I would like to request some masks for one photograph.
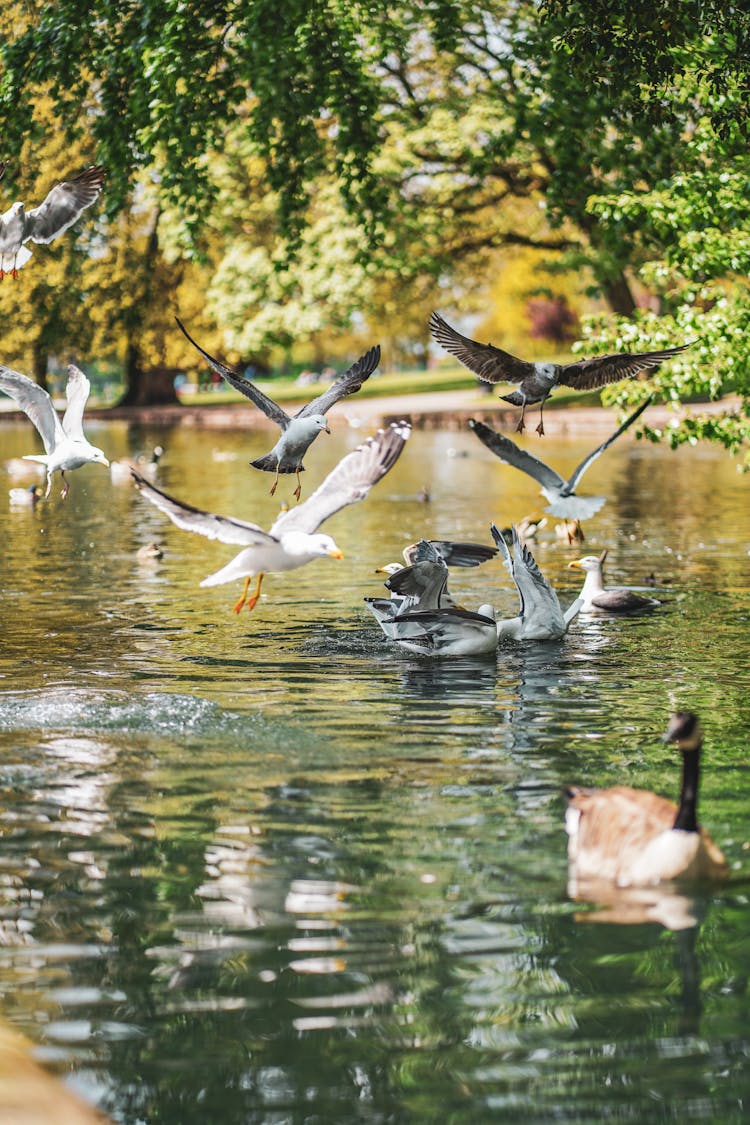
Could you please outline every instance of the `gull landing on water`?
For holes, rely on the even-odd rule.
[[[17,202],[0,217],[0,281],[8,272],[15,279],[19,271],[33,255],[23,244],[29,241],[44,244],[50,243],[77,221],[83,211],[94,203],[100,194],[107,170],[100,166],[90,166],[69,180],[56,185],[39,206],[26,211],[23,202]]]
[[[519,390],[500,398],[515,406],[522,406],[521,415],[516,428],[519,432],[525,429],[525,410],[528,405],[540,403],[540,420],[536,430],[540,435],[544,434],[543,419],[543,405],[555,386],[560,385],[582,391],[591,390],[635,376],[647,370],[654,370],[664,361],[682,352],[692,345],[686,344],[663,350],[643,353],[620,353],[579,360],[567,364],[532,362],[524,361],[490,344],[482,344],[458,333],[438,313],[433,312],[429,322],[432,334],[440,345],[483,381],[494,384],[500,382],[517,383]]]
[[[45,447],[45,455],[25,455],[24,460],[38,462],[46,468],[47,484],[45,498],[49,496],[53,472],[59,471],[63,481],[62,498],[67,496],[69,489],[64,473],[90,463],[98,463],[108,466],[109,462],[102,450],[90,444],[83,434],[83,413],[90,391],[90,382],[83,372],[73,365],[68,365],[68,381],[66,387],[67,406],[61,422],[56,412],[49,394],[41,387],[26,376],[0,364],[0,390],[12,397],[38,430]]]
[[[213,586],[244,578],[245,583],[242,595],[232,609],[238,614],[245,605],[252,611],[259,599],[264,574],[295,569],[322,557],[343,558],[343,553],[329,535],[315,533],[322,523],[344,507],[364,499],[372,488],[395,464],[411,431],[408,422],[391,423],[387,430],[380,430],[343,458],[305,502],[280,514],[268,532],[254,524],[200,510],[174,499],[147,482],[141,475],[133,470],[133,477],[142,495],[163,512],[180,528],[229,544],[241,545],[242,549],[225,567],[201,581],[201,587]],[[247,598],[250,581],[255,575],[258,579],[253,593]]]
[[[380,346],[375,346],[362,356],[318,397],[306,404],[293,416],[288,415],[281,406],[261,391],[258,387],[202,349],[189,334],[180,319],[176,318],[180,330],[219,375],[228,383],[246,397],[281,429],[281,435],[273,449],[267,454],[249,463],[255,468],[276,474],[269,494],[274,495],[280,474],[296,474],[297,484],[293,494],[298,501],[301,494],[300,472],[305,470],[302,461],[307,450],[321,431],[330,432],[325,414],[340,399],[356,392],[376,369],[380,361]]]

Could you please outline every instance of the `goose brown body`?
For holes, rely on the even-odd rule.
[[[683,756],[682,784],[679,804],[652,792],[621,785],[601,790],[569,787],[564,790],[568,805],[565,818],[571,875],[580,880],[593,879],[610,881],[620,886],[645,885],[680,879],[699,881],[724,878],[728,870],[727,862],[720,849],[698,824],[696,813],[700,753],[702,741],[699,723],[695,715],[680,712],[672,716],[664,741],[676,743]]]

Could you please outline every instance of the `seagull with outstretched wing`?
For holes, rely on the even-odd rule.
[[[0,364],[0,390],[12,397],[33,423],[42,438],[45,454],[26,455],[24,459],[42,464],[46,468],[47,486],[45,497],[50,495],[52,473],[60,471],[63,482],[62,499],[67,496],[69,486],[64,473],[89,463],[100,463],[108,467],[109,462],[103,452],[89,443],[83,432],[83,413],[90,391],[90,382],[83,372],[72,364],[67,367],[68,378],[66,389],[67,406],[61,422],[47,391],[26,376]]]
[[[181,320],[176,318],[178,326],[189,341],[224,380],[246,397],[280,428],[281,434],[274,448],[267,454],[249,463],[255,468],[276,474],[270,493],[274,495],[280,474],[295,473],[297,480],[294,496],[299,499],[301,492],[300,472],[305,470],[302,462],[306,451],[321,431],[330,432],[326,417],[328,410],[341,399],[356,392],[376,369],[380,361],[380,346],[375,346],[363,355],[319,396],[306,404],[292,416],[254,384],[209,354],[190,336]]]
[[[606,502],[605,496],[578,496],[576,491],[579,481],[592,462],[633,424],[653,400],[650,395],[621,425],[615,432],[588,455],[576,468],[567,480],[541,460],[518,446],[510,439],[498,433],[484,423],[471,419],[468,425],[484,445],[502,461],[524,472],[540,484],[542,493],[550,502],[545,511],[562,519],[579,520],[588,518],[597,512]]]
[[[411,431],[407,422],[393,424],[366,440],[341,460],[306,501],[280,515],[268,531],[248,522],[203,511],[175,499],[153,486],[134,470],[133,477],[142,495],[163,512],[179,527],[228,544],[238,545],[243,548],[227,565],[201,582],[202,587],[214,586],[245,578],[243,594],[232,609],[238,614],[245,605],[252,611],[259,598],[264,574],[295,569],[325,555],[339,559],[344,556],[330,535],[315,533],[322,523],[344,507],[364,499],[372,488],[395,464]],[[253,593],[247,597],[250,581],[255,575],[258,579]]]
[[[77,221],[83,211],[94,203],[100,194],[106,174],[106,169],[95,165],[87,168],[69,180],[61,182],[51,189],[42,204],[27,211],[23,202],[16,202],[0,218],[0,280],[8,272],[16,279],[19,269],[32,257],[31,252],[23,244],[29,241],[42,244],[50,243]]]
[[[544,403],[555,386],[561,385],[582,391],[596,389],[656,368],[664,361],[677,355],[693,345],[685,344],[662,350],[640,353],[618,353],[578,360],[568,364],[533,362],[524,361],[490,344],[482,344],[460,334],[437,313],[433,312],[430,319],[430,328],[436,341],[480,379],[491,384],[501,382],[516,383],[519,389],[506,396],[501,396],[502,400],[523,408],[516,429],[523,432],[526,406],[540,402],[540,420],[536,430],[540,435],[544,433],[542,413]]]
[[[556,593],[541,571],[528,547],[520,540],[516,527],[512,528],[512,556],[502,534],[494,524],[490,528],[493,538],[504,557],[504,563],[516,586],[520,601],[519,614],[515,618],[497,620],[498,637],[519,641],[544,641],[561,639],[565,634],[569,625],[581,608],[581,599],[576,599],[567,610],[563,611]]]

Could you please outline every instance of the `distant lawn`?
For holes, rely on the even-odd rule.
[[[497,392],[508,393],[512,388],[506,384],[500,384],[487,395],[483,395],[472,375],[460,366],[426,370],[416,370],[372,376],[355,395],[359,398],[373,398],[476,389],[478,396],[486,397],[488,403],[496,399]],[[283,404],[308,401],[323,391],[328,384],[321,382],[300,387],[294,378],[255,379],[256,386],[276,401]],[[186,406],[222,405],[248,401],[238,392],[224,385],[216,390],[203,390],[179,396]],[[589,405],[600,405],[599,391],[589,393],[557,392],[550,401],[549,407],[566,404]]]

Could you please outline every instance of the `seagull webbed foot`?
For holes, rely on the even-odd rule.
[[[520,433],[524,431],[526,427],[525,426],[525,422],[522,416],[518,422],[516,428],[516,432]]]
[[[544,428],[543,423],[540,418],[540,421],[536,428],[536,432],[541,436],[543,436],[545,432]]]

